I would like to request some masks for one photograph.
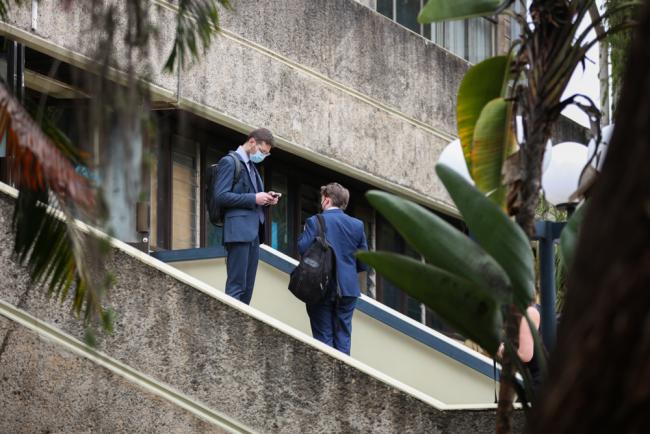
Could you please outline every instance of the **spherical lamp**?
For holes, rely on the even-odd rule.
[[[548,168],[542,175],[542,187],[544,191],[546,199],[555,206],[562,206],[570,203],[569,198],[577,189],[580,175],[587,162],[587,147],[579,143],[573,142],[564,142],[553,146],[550,164]]]

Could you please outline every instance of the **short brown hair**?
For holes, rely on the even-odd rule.
[[[341,209],[345,210],[348,204],[350,195],[348,190],[344,187],[338,183],[334,182],[321,187],[320,192],[321,196],[330,198],[332,201],[332,205]]]
[[[269,146],[273,147],[275,145],[273,136],[270,130],[263,128],[259,128],[254,130],[248,135],[248,139],[252,138],[257,142],[266,142]]]

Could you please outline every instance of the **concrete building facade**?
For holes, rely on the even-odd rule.
[[[415,255],[391,226],[369,206],[363,195],[368,189],[379,188],[413,199],[462,229],[463,225],[433,169],[443,147],[456,137],[455,102],[459,83],[470,64],[507,49],[518,31],[506,18],[485,18],[420,26],[415,20],[424,0],[332,0],[322,1],[304,0],[235,2],[233,11],[221,11],[222,32],[200,61],[177,73],[163,72],[162,66],[171,46],[177,7],[174,1],[151,1],[152,15],[160,33],[156,47],[150,52],[148,82],[152,97],[155,134],[127,147],[114,137],[86,149],[92,156],[89,170],[101,179],[111,210],[111,231],[120,239],[153,251],[221,246],[221,233],[206,220],[203,190],[205,168],[244,141],[247,132],[262,125],[273,130],[278,147],[261,167],[267,188],[284,193],[281,203],[272,209],[266,229],[268,244],[286,255],[297,257],[296,240],[307,217],[318,210],[318,187],[335,180],[351,189],[350,213],[364,221],[371,248]],[[97,41],[93,34],[89,11],[79,1],[62,10],[56,2],[31,2],[12,7],[9,21],[0,25],[6,43],[5,64],[12,69],[24,96],[37,100],[47,92],[47,107],[59,113],[60,127],[75,139],[80,121],[75,112],[92,94],[78,85],[74,78],[88,73]],[[369,294],[393,308],[431,326],[444,328],[434,315],[386,281],[371,275],[361,285]],[[150,213],[149,226],[137,227],[137,203]],[[119,81],[123,61],[118,55],[113,76]]]
[[[275,133],[277,147],[261,167],[267,188],[284,193],[281,202],[268,213],[266,226],[268,245],[277,257],[297,258],[296,240],[307,218],[319,210],[319,186],[335,180],[351,190],[349,213],[363,220],[371,248],[418,256],[364,198],[365,192],[376,187],[416,201],[463,231],[464,226],[433,169],[443,148],[456,137],[455,100],[460,81],[471,64],[508,49],[518,30],[505,18],[484,18],[424,26],[414,21],[425,0],[334,0],[238,1],[221,16],[222,31],[200,61],[172,74],[161,68],[172,44],[177,1],[152,0],[151,11],[160,32],[146,78],[152,101],[150,116],[153,128],[133,143],[123,144],[117,135],[80,145],[89,155],[89,166],[80,168],[103,186],[110,208],[110,227],[117,238],[157,257],[176,252],[217,251],[211,260],[220,259],[221,234],[206,218],[203,193],[206,168],[243,142],[250,130],[264,125]],[[191,396],[257,430],[278,426],[278,432],[291,432],[290,420],[310,428],[310,415],[300,408],[303,397],[313,407],[372,394],[372,408],[354,408],[338,420],[330,415],[319,422],[322,431],[385,431],[438,432],[491,431],[492,407],[448,412],[435,407],[378,376],[360,374],[355,367],[313,349],[313,343],[295,340],[219,297],[204,295],[118,252],[112,264],[121,271],[116,296],[127,303],[131,288],[147,291],[147,285],[164,285],[150,292],[158,298],[127,306],[123,333],[111,339],[115,357]],[[94,74],[94,52],[99,34],[93,29],[87,4],[72,1],[66,10],[57,2],[25,1],[11,9],[9,21],[0,24],[3,46],[0,74],[20,99],[41,101],[72,141],[83,137],[79,113],[95,95],[83,85],[83,77]],[[102,390],[121,390],[140,405],[129,409],[128,427],[137,426],[138,416],[156,406],[158,395],[135,390],[118,376],[68,356],[39,342],[33,329],[17,329],[13,338],[5,338],[14,370],[9,376],[15,389],[32,387],[39,380],[38,367],[22,356],[44,350],[55,367],[64,362],[100,376]],[[421,338],[414,346],[440,339],[408,322],[414,320],[458,339],[436,316],[388,282],[372,274],[361,279],[364,292],[391,309],[371,307],[399,341],[406,327]],[[13,272],[9,249],[3,251],[1,273],[8,273],[0,298],[43,320],[55,323],[79,339],[81,329],[40,298],[30,295],[20,307],[20,291],[25,284],[25,275]],[[281,364],[286,360],[324,364],[327,374],[336,377],[324,397],[308,397],[311,377]],[[198,349],[201,358],[220,361],[222,379],[215,377],[233,398],[220,403],[215,383],[195,378],[186,365]],[[227,332],[210,330],[206,335],[184,329],[184,322],[209,327],[214,316],[222,327],[240,325],[251,331],[249,340],[235,343]],[[203,431],[203,422],[220,414],[187,413],[171,405],[179,418],[170,430]],[[245,375],[236,372],[229,358],[211,352],[215,341],[236,360],[250,359],[265,365],[261,374],[249,365]],[[10,184],[12,177],[6,153],[0,146],[0,179]],[[273,387],[290,396],[286,409],[271,406]],[[143,358],[148,352],[160,364],[171,347],[175,353],[168,365],[147,366]],[[118,58],[109,75],[117,83],[124,78],[125,63]],[[484,382],[486,361],[477,356],[470,363]],[[71,402],[84,402],[90,395],[72,393],[80,385],[69,384]],[[0,217],[8,223],[11,200],[3,196]],[[17,410],[24,403],[4,393],[0,399]],[[237,405],[247,399],[259,406],[259,412],[248,412]],[[570,137],[581,133],[570,124],[558,131]],[[1,320],[0,331],[10,337],[11,321]],[[47,403],[54,392],[43,389],[37,399]],[[21,363],[26,365],[27,380],[17,379]],[[353,391],[346,382],[351,379],[364,385]],[[151,421],[151,427],[165,426],[169,419]],[[26,411],[16,424],[37,416]],[[450,352],[472,357],[450,344]],[[267,366],[266,353],[279,365]],[[407,406],[414,416],[404,416]]]

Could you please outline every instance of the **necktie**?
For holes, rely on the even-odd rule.
[[[255,166],[253,162],[249,160],[248,164],[249,164],[251,180],[253,181],[253,185],[256,191],[257,192],[263,191],[262,190],[262,188],[260,184],[259,179],[258,173]]]
[[[256,192],[261,192],[262,188],[259,182],[259,178],[257,173],[256,168],[253,162],[249,160],[248,163],[250,170],[250,177],[252,181],[254,188]],[[265,220],[263,208],[260,206],[255,206],[259,217],[260,223],[264,223]]]

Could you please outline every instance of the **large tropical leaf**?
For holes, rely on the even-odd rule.
[[[420,12],[418,16],[418,23],[427,24],[435,21],[452,20],[458,20],[471,17],[493,15],[499,10],[503,2],[502,0],[429,0]]]
[[[21,105],[12,97],[4,86],[0,85],[0,136],[6,137],[7,153],[12,164],[12,176],[19,189],[12,225],[16,235],[14,249],[18,262],[26,266],[34,284],[48,286],[48,294],[53,294],[65,301],[73,288],[72,301],[73,310],[80,315],[83,309],[86,322],[100,322],[110,331],[112,314],[102,308],[102,298],[110,284],[110,275],[106,272],[102,254],[106,249],[106,242],[83,233],[74,222],[73,215],[90,215],[96,208],[95,192],[86,179],[78,173],[50,138],[46,136]],[[47,208],[51,197],[55,198],[59,214]],[[53,124],[47,123],[47,131],[57,132]],[[56,139],[63,137],[60,132],[50,136]]]
[[[528,239],[522,229],[507,216],[496,203],[492,201],[465,180],[448,166],[437,164],[436,171],[463,217],[470,231],[478,242],[501,266],[509,277],[513,287],[514,300],[523,312],[532,301],[534,294],[534,264],[532,252]]]
[[[485,106],[494,99],[502,96],[504,82],[506,81],[508,60],[507,56],[497,56],[485,60],[471,67],[461,81],[457,97],[457,128],[467,165],[471,174],[472,168],[471,156],[476,124]]]
[[[567,272],[573,260],[578,239],[580,226],[584,217],[586,205],[579,207],[569,219],[564,227],[560,236],[560,245],[562,261]]]
[[[388,193],[374,190],[365,194],[368,200],[397,230],[404,239],[426,258],[429,263],[444,270],[472,281],[474,284],[488,288],[495,299],[502,303],[510,303],[512,299],[512,291],[509,278],[499,264],[475,242],[445,221],[428,210],[413,202]]]
[[[479,190],[485,193],[501,207],[505,208],[505,188],[502,182],[502,166],[506,159],[515,149],[515,138],[512,126],[512,103],[500,97],[489,102],[482,110],[475,127],[471,155],[471,165],[470,174]]]
[[[435,311],[440,317],[466,337],[474,341],[491,354],[495,354],[501,341],[502,319],[500,309],[488,292],[470,281],[409,257],[386,252],[358,252],[357,257],[364,262],[372,266],[388,280]]]

